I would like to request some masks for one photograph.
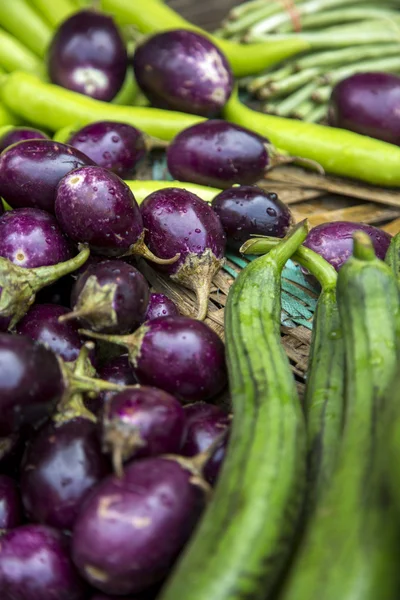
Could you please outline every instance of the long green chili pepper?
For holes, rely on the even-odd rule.
[[[12,35],[0,28],[0,66],[6,71],[11,72],[15,70],[21,70],[41,74],[44,70],[44,65],[36,55]]]
[[[77,7],[69,0],[30,0],[40,14],[51,27],[56,28],[65,20],[75,12],[77,12]]]
[[[400,574],[398,567],[400,558],[399,523],[393,516],[393,506],[384,491],[383,478],[385,459],[382,455],[386,433],[382,425],[384,418],[383,398],[397,368],[396,330],[395,323],[399,313],[399,296],[394,276],[386,264],[376,258],[370,238],[362,231],[354,235],[354,254],[338,272],[337,297],[345,346],[346,376],[346,403],[343,433],[336,468],[310,520],[291,571],[286,579],[281,600],[392,600],[398,597]]]
[[[18,125],[20,122],[18,118],[17,118],[11,113],[8,110],[4,105],[0,104],[0,127],[11,125]]]
[[[294,38],[290,40],[281,42],[273,40],[257,44],[243,44],[217,38],[190,23],[178,14],[171,8],[159,0],[146,0],[146,9],[139,1],[113,0],[101,0],[100,4],[102,9],[116,17],[117,21],[123,24],[134,24],[142,33],[154,33],[171,29],[190,29],[209,37],[224,53],[228,59],[235,75],[239,77],[257,73],[294,55],[309,49],[309,43],[301,39]]]
[[[155,191],[169,187],[173,187],[185,189],[197,195],[204,200],[208,202],[211,202],[215,196],[221,192],[222,190],[197,184],[178,181],[146,180],[126,180],[125,182],[130,188],[134,195],[137,202],[141,204],[146,197]]]
[[[42,18],[26,0],[2,0],[0,3],[0,26],[9,32],[36,54],[43,59],[52,35],[52,30]]]
[[[252,130],[268,138],[274,146],[294,156],[300,156],[318,163],[329,173],[362,180],[372,184],[387,186],[400,187],[400,147],[342,129],[328,127],[311,123],[262,114],[247,107],[238,100],[237,93],[233,93],[224,109],[224,116],[227,120]]]
[[[237,600],[247,598],[264,598],[282,571],[291,550],[291,542],[298,523],[305,485],[305,426],[293,376],[281,342],[280,331],[281,304],[280,297],[281,275],[283,266],[304,240],[308,229],[304,222],[293,230],[290,236],[265,255],[253,261],[239,275],[230,289],[225,310],[225,335],[231,397],[235,416],[227,453],[211,503],[160,596],[160,600]]]

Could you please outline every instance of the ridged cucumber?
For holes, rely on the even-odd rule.
[[[395,279],[389,267],[382,261],[376,259],[370,239],[361,231],[354,235],[353,257],[340,269],[338,277],[337,296],[345,343],[346,369],[346,405],[344,429],[336,468],[330,483],[321,497],[314,515],[310,520],[296,558],[285,584],[280,600],[393,600],[399,597],[400,574],[399,569],[400,553],[398,521],[393,518],[393,506],[384,492],[382,453],[385,432],[381,428],[383,395],[395,372],[397,363],[395,321],[399,311],[398,293]]]
[[[161,595],[160,600],[206,600],[263,599],[281,574],[291,549],[291,543],[298,523],[305,487],[306,439],[304,420],[289,362],[282,346],[280,332],[281,303],[280,298],[281,272],[286,262],[304,240],[307,233],[306,224],[299,224],[289,237],[278,245],[268,254],[253,261],[240,273],[230,290],[225,311],[225,328],[227,359],[234,418],[228,450],[214,496],[199,526]]]

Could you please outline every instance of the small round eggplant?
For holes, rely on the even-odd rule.
[[[68,308],[54,304],[36,304],[30,308],[28,312],[17,325],[16,332],[20,334],[42,343],[58,355],[66,362],[71,362],[76,360],[84,341],[80,336],[78,332],[78,326],[76,322],[70,321],[65,323],[58,321],[60,317],[69,313]]]
[[[8,334],[0,334],[0,436],[6,436],[17,431],[25,423],[36,424],[48,415],[60,399],[64,389],[63,379],[58,361],[55,354],[42,345],[22,336],[15,336]]]
[[[85,418],[78,418],[59,423],[51,422],[43,427],[29,443],[22,463],[20,480],[23,505],[30,520],[49,525],[58,529],[68,530],[72,528],[82,503],[92,488],[110,472],[110,465],[102,453],[97,432],[97,425]]]
[[[130,362],[128,355],[124,354],[108,360],[103,366],[98,369],[98,376],[101,380],[123,386],[130,386],[138,383],[133,367]],[[93,414],[102,415],[104,407],[107,403],[117,392],[113,391],[104,391],[96,397],[92,399],[90,398],[85,398],[85,405]]]
[[[204,403],[195,403],[184,407],[185,413],[187,418],[186,439],[181,451],[182,455],[191,457],[207,450],[213,442],[217,440],[221,433],[230,427],[231,419],[224,411],[217,406],[213,405],[201,405]],[[214,452],[205,465],[203,471],[204,478],[212,485],[216,482],[225,454],[228,438],[228,434],[222,440]]]
[[[0,256],[8,259],[15,265],[26,268],[33,268],[52,265],[69,260],[71,256],[71,248],[69,242],[52,215],[42,210],[34,208],[22,208],[5,212],[0,218]]]
[[[107,121],[90,123],[73,134],[66,143],[76,148],[92,159],[97,165],[111,170],[123,179],[131,179],[134,175],[137,164],[145,157],[147,148],[144,134],[133,126],[119,122]]]
[[[6,475],[0,475],[0,531],[3,531],[13,529],[21,524],[22,516],[22,512],[20,494],[16,482]]]
[[[315,227],[310,231],[304,243],[304,245],[319,254],[333,266],[338,271],[351,256],[353,249],[353,233],[356,231],[363,231],[368,234],[372,241],[377,258],[384,260],[391,240],[391,235],[384,231],[371,225],[364,224],[356,222],[337,221],[322,224]]]
[[[51,140],[25,140],[12,145],[0,154],[0,195],[11,207],[16,208],[32,207],[42,209],[54,214],[54,205],[56,194],[56,188],[61,178],[72,170],[85,165],[94,165],[93,161],[77,149],[68,146]]]
[[[165,188],[149,195],[141,205],[141,210],[146,234],[145,239],[151,251],[163,258],[168,258],[176,254],[180,255],[178,261],[166,266],[162,266],[163,271],[167,272],[173,280],[195,291],[198,303],[198,319],[203,320],[207,313],[209,295],[213,277],[223,265],[226,240],[225,234],[218,216],[208,204],[194,194],[183,189],[173,188]]]
[[[169,459],[161,457],[153,457],[132,461],[125,469],[123,477],[110,476],[101,482],[86,500],[75,522],[72,539],[72,558],[84,578],[101,591],[112,594],[130,594],[143,591],[163,579],[191,534],[205,505],[205,490],[193,477],[193,470],[184,465],[184,459]]]
[[[134,457],[141,458],[179,452],[185,431],[185,416],[181,404],[171,395],[159,389],[146,386],[140,386],[136,388],[123,391],[114,395],[105,407],[102,425],[102,431],[103,449],[112,455],[114,470],[121,477],[123,472],[122,464]]]
[[[235,184],[250,185],[263,178],[266,170],[271,166],[271,160],[268,140],[249,130],[222,120],[215,119],[193,125],[179,133],[170,144],[167,150],[167,158],[168,170],[175,179],[220,188],[227,188]]]
[[[219,217],[223,228],[226,234],[228,247],[237,250],[254,234],[264,236],[283,238],[293,223],[293,218],[288,206],[279,200],[277,194],[266,191],[256,186],[239,186],[225,190],[216,196],[212,202],[212,207]]]
[[[120,334],[131,332],[143,322],[149,301],[150,289],[144,277],[136,268],[121,260],[107,260],[90,266],[79,276],[72,289],[71,300],[72,312],[62,317],[62,321],[72,318],[78,318],[83,325],[93,330],[105,333]]]
[[[104,340],[127,348],[130,360],[134,367],[136,376],[141,384],[160,388],[186,403],[213,398],[226,386],[227,380],[224,345],[218,335],[206,323],[187,317],[160,317],[144,323],[135,333],[125,336],[105,335],[83,330],[82,333],[92,338]]]
[[[124,42],[112,18],[98,11],[92,10],[83,10],[74,14],[63,22],[57,30],[50,44],[48,55],[48,72],[51,81],[63,87],[102,101],[110,101],[115,97],[123,85],[128,65],[128,57]]]
[[[14,127],[10,127],[4,134],[0,136],[0,153],[6,148],[15,143],[26,140],[39,139],[49,139],[49,137],[43,132],[37,129],[21,126]]]
[[[228,61],[218,48],[207,38],[192,31],[178,29],[159,33],[152,36],[137,46],[133,58],[133,64],[136,80],[143,92],[155,106],[210,117],[216,116],[221,110],[229,98],[233,88],[233,76]]]
[[[330,100],[328,112],[328,121],[330,125],[349,130],[394,144],[400,145],[400,77],[393,74],[382,72],[369,72],[365,73],[357,73],[339,82],[333,89]]]
[[[84,584],[80,578],[69,557],[67,540],[61,533],[47,526],[29,524],[18,527],[6,533],[1,539],[0,566],[0,586],[2,600],[84,600],[86,596]]]
[[[169,298],[165,295],[160,293],[151,293],[147,310],[145,317],[145,321],[160,317],[171,316],[179,316],[179,311],[175,303]]]
[[[125,182],[116,175],[108,170],[97,166],[79,168],[63,177],[58,186],[55,204],[56,217],[62,228],[74,242],[87,242],[95,252],[107,256],[119,256],[129,254],[139,254],[156,261],[169,264],[176,261],[178,257],[174,257],[166,261],[157,258],[148,250],[144,243],[144,234],[143,221],[139,207],[130,189]]]

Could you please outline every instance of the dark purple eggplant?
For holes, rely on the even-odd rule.
[[[71,529],[74,523],[83,500],[97,483],[103,479],[110,471],[110,465],[101,451],[96,424],[85,418],[76,418],[59,423],[53,421],[45,425],[29,443],[22,463],[20,480],[22,499],[26,514],[30,520],[49,525],[58,529]]]
[[[107,256],[119,256],[129,254],[139,254],[151,260],[168,264],[176,261],[178,257],[173,257],[167,261],[155,257],[144,244],[144,234],[143,221],[139,207],[130,189],[125,182],[116,175],[108,170],[97,166],[80,168],[62,178],[58,186],[55,204],[56,216],[62,228],[74,242],[85,242],[89,244],[95,253]]]
[[[213,442],[215,442],[222,432],[230,428],[231,418],[222,409],[215,405],[208,405],[204,403],[194,403],[184,407],[186,418],[186,439],[181,451],[184,456],[192,457],[207,450]],[[203,473],[204,478],[211,484],[215,484],[217,478],[224,458],[228,439],[228,435],[222,439],[212,455],[204,466]]]
[[[372,241],[376,255],[379,259],[384,260],[391,240],[391,235],[383,230],[373,226],[356,222],[338,221],[321,224],[315,227],[309,232],[304,245],[319,254],[333,266],[338,271],[349,258],[352,254],[353,248],[353,233],[360,230],[368,234]]]
[[[142,90],[154,106],[210,117],[218,115],[232,93],[233,85],[233,76],[228,61],[219,49],[207,38],[195,32],[177,29],[155,34],[137,46],[133,58],[133,64],[136,80]]]
[[[181,404],[171,395],[159,389],[146,386],[138,386],[137,388],[128,390],[115,394],[105,406],[102,427],[103,450],[111,454],[113,461],[114,471],[121,477],[123,472],[122,464],[134,457],[141,458],[179,452],[182,444],[185,431],[185,415]]]
[[[5,212],[0,218],[0,255],[18,266],[26,268],[33,268],[52,265],[69,260],[71,256],[71,249],[69,241],[61,230],[56,220],[51,214],[36,208],[22,208]]]
[[[366,72],[364,73],[357,73],[339,82],[333,89],[329,103],[328,116],[328,122],[332,126],[350,130],[360,134],[385,141],[400,146],[400,77],[393,74],[382,72]]]
[[[193,125],[179,133],[170,144],[167,150],[167,158],[168,170],[175,179],[221,188],[227,188],[235,184],[250,185],[263,178],[266,171],[271,166],[271,151],[269,141],[254,132],[223,120],[214,119]]]
[[[280,201],[276,193],[268,192],[256,186],[235,186],[220,193],[212,200],[212,207],[219,217],[223,228],[226,234],[228,247],[237,250],[253,235],[257,235],[283,238],[293,224],[293,218],[289,207]]]
[[[39,139],[49,139],[48,135],[46,135],[43,131],[36,129],[28,127],[22,126],[14,126],[16,127],[11,127],[4,133],[0,137],[0,153],[6,148],[15,143],[26,140]]]
[[[112,18],[98,11],[92,10],[83,10],[74,14],[63,22],[57,30],[50,44],[48,52],[48,72],[51,81],[63,87],[103,101],[110,101],[115,97],[123,84],[128,66],[128,57],[124,42]]]
[[[6,533],[1,539],[0,566],[0,587],[2,600],[86,600],[85,587],[69,557],[67,540],[61,533],[47,526],[29,524],[18,527]]]
[[[111,476],[102,481],[85,501],[75,523],[72,539],[72,558],[84,578],[95,587],[106,593],[115,594],[130,594],[144,591],[163,579],[171,567],[178,554],[190,536],[205,506],[206,488],[198,482],[197,473],[181,458],[150,457],[133,461],[127,465],[123,477]]]
[[[31,268],[27,268],[16,265],[8,259],[0,257],[0,331],[11,330],[26,313],[34,302],[36,293],[43,288],[57,281],[83,265],[89,255],[88,248],[83,247],[78,255],[66,261],[54,265]],[[35,247],[35,239],[33,239],[30,247],[33,251]],[[40,237],[37,241],[39,249],[43,241]]]
[[[42,345],[22,336],[15,336],[8,334],[0,334],[0,436],[6,436],[17,431],[25,423],[35,424],[46,418],[60,399],[64,389],[64,384],[59,364],[55,354]]]
[[[224,345],[218,335],[204,322],[186,317],[159,317],[143,324],[135,333],[125,336],[116,336],[99,334],[88,331],[81,332],[89,337],[99,339],[123,346],[128,350],[130,360],[134,367],[136,376],[141,384],[159,388],[167,392],[185,402],[193,402],[199,400],[206,400],[215,396],[226,386],[227,380]]]
[[[22,511],[20,495],[16,482],[11,478],[5,475],[0,475],[0,531],[4,531],[13,529],[21,524],[22,518]]]
[[[128,356],[124,354],[108,360],[102,367],[98,368],[98,377],[102,380],[122,386],[130,386],[138,383],[133,367],[130,362]],[[105,391],[93,398],[85,398],[85,406],[95,415],[102,415],[104,407],[109,400],[115,395],[115,391]]]
[[[165,295],[161,293],[151,293],[147,310],[145,317],[145,321],[160,317],[169,316],[179,316],[179,311],[175,303],[169,298]]]
[[[38,208],[53,213],[57,186],[61,178],[70,171],[79,167],[94,164],[91,159],[78,150],[61,143],[50,140],[25,140],[12,145],[0,154],[0,195],[12,208]]]
[[[62,321],[72,318],[79,319],[83,326],[103,333],[122,334],[131,332],[143,322],[149,301],[150,289],[144,277],[136,268],[121,260],[107,260],[90,266],[79,277],[72,288],[71,305],[74,311],[60,318]]]
[[[213,277],[223,265],[226,239],[220,220],[209,204],[187,190],[175,188],[166,188],[149,194],[140,207],[146,232],[145,239],[151,251],[162,258],[169,258],[174,255],[180,255],[179,259],[172,264],[160,267],[165,272],[169,274],[173,280],[195,291],[198,304],[198,319],[203,320],[207,313],[209,295]]]
[[[16,332],[20,334],[42,343],[56,353],[66,362],[70,362],[75,361],[84,342],[78,332],[78,325],[75,321],[63,322],[58,321],[60,317],[69,313],[67,308],[53,304],[36,304],[30,308],[28,312],[17,325]]]
[[[130,125],[118,122],[108,121],[90,123],[73,134],[66,143],[76,148],[91,158],[97,165],[111,170],[123,179],[131,179],[134,175],[137,164],[145,157],[147,149],[146,139],[143,133],[136,128]]]

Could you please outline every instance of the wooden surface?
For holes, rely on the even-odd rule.
[[[169,0],[167,3],[187,19],[209,31],[213,31],[219,27],[221,22],[232,8],[241,3],[236,0],[207,0],[203,1],[197,0]],[[134,2],[139,0],[130,0]]]

